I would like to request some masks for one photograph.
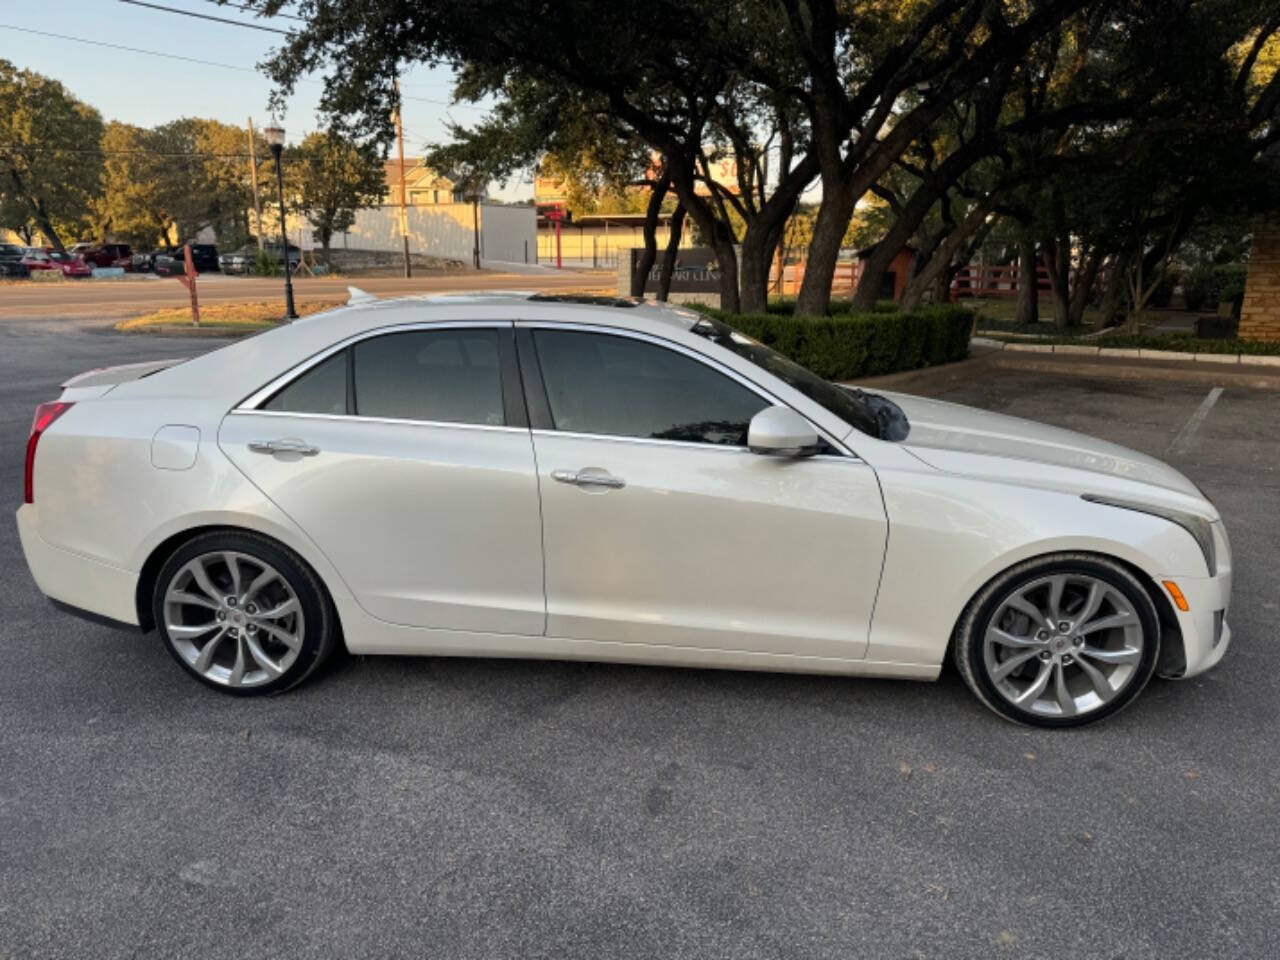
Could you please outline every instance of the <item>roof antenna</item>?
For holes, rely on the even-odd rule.
[[[348,304],[351,305],[371,302],[377,300],[377,296],[355,286],[348,286],[349,296]]]

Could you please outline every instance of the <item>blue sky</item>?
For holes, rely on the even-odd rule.
[[[183,116],[212,117],[227,123],[244,125],[249,115],[260,128],[268,118],[269,80],[251,69],[285,38],[274,34],[141,7],[114,0],[60,0],[54,5],[8,0],[0,5],[0,58],[60,80],[72,94],[98,109],[107,118],[149,127]],[[418,154],[425,143],[447,140],[444,124],[450,116],[462,124],[484,115],[472,105],[449,106],[453,73],[446,68],[417,68],[401,76],[406,154]],[[291,142],[320,126],[315,113],[321,87],[318,76],[300,84],[281,120]],[[202,0],[150,0],[160,5],[215,16],[288,28],[297,21],[260,21],[241,11]],[[37,31],[198,59],[247,69],[232,69],[127,51],[28,32]],[[497,193],[506,200],[532,196],[532,185],[513,182]]]

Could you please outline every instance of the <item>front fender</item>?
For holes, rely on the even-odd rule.
[[[944,656],[955,624],[971,599],[993,577],[1017,563],[1046,554],[1067,551],[1097,553],[1127,562],[1155,580],[1162,576],[1205,577],[1203,554],[1190,534],[1174,523],[1148,514],[1102,507],[1069,493],[920,470],[906,469],[880,471],[890,528],[884,568],[872,621],[868,659],[938,665]]]

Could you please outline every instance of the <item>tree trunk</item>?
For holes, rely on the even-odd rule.
[[[665,177],[652,185],[643,228],[643,250],[636,268],[631,277],[630,295],[634,297],[643,297],[645,287],[657,257],[656,229],[661,210],[661,206],[669,189],[669,182]]]
[[[740,284],[741,292],[741,308],[743,313],[759,315],[767,313],[768,297],[768,281],[775,250],[781,233],[780,228],[771,230],[756,228],[748,231],[742,247]]]
[[[58,252],[65,253],[65,249],[62,242],[52,224],[43,204],[38,198],[28,193],[22,178],[17,170],[11,167],[9,171],[11,181],[14,186],[16,195],[23,198],[32,212],[35,225]]]
[[[835,269],[844,235],[849,225],[858,197],[847,183],[829,185],[824,182],[824,190],[805,263],[805,270],[795,309],[796,316],[824,316],[829,308]]]
[[[1125,279],[1128,268],[1128,258],[1124,253],[1115,257],[1111,264],[1111,271],[1100,309],[1099,327],[1106,328],[1118,325],[1120,311],[1123,305],[1125,296]]]
[[[728,225],[717,218],[704,198],[697,194],[691,165],[677,166],[671,173],[673,187],[680,202],[687,210],[715,253],[719,268],[720,308],[734,314],[740,312],[739,285],[737,255],[734,246],[734,238]]]
[[[1039,321],[1039,301],[1038,278],[1037,249],[1034,241],[1025,237],[1019,241],[1019,266],[1015,322],[1021,325],[1033,325]]]
[[[925,294],[951,266],[956,254],[971,248],[965,245],[986,223],[988,215],[999,199],[999,192],[986,197],[972,209],[961,223],[946,237],[928,263],[910,282],[904,292],[900,307],[903,312],[909,312],[919,306]]]
[[[1069,305],[1069,327],[1080,327],[1083,323],[1083,314],[1092,294],[1102,262],[1102,255],[1096,251],[1087,257],[1077,278],[1075,289],[1071,293]]]
[[[1067,328],[1070,323],[1069,292],[1070,252],[1070,239],[1056,237],[1046,244],[1046,257],[1054,314],[1054,324],[1059,328]]]
[[[663,257],[660,273],[657,299],[666,302],[669,298],[670,287],[683,231],[685,216],[685,208],[681,205],[677,205],[672,215],[669,238]]]

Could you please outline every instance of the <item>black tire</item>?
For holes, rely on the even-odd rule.
[[[336,612],[325,588],[313,570],[294,552],[276,541],[256,533],[228,531],[199,534],[178,547],[165,563],[156,578],[152,600],[153,617],[163,643],[175,660],[191,675],[204,684],[223,693],[240,696],[260,696],[281,693],[303,682],[327,659],[337,644],[340,631]],[[271,566],[293,593],[301,610],[302,638],[295,657],[278,676],[252,685],[236,686],[214,680],[198,671],[181,652],[166,625],[166,594],[175,576],[191,561],[204,555],[229,552]]]
[[[965,682],[982,703],[999,715],[1014,722],[1043,727],[1071,727],[1092,723],[1114,714],[1135,700],[1153,675],[1159,658],[1160,626],[1158,614],[1147,590],[1126,567],[1106,557],[1083,553],[1057,553],[1025,561],[1005,571],[986,584],[970,603],[957,626],[953,647],[954,661]],[[989,674],[984,640],[995,616],[1002,612],[1006,600],[1021,588],[1028,588],[1037,581],[1058,574],[1090,578],[1107,584],[1123,596],[1137,616],[1142,632],[1141,657],[1111,699],[1086,711],[1068,716],[1045,714],[1018,706],[1000,689]],[[1036,671],[1041,668],[1033,660],[1026,664]],[[1069,661],[1072,650],[1065,651]]]

